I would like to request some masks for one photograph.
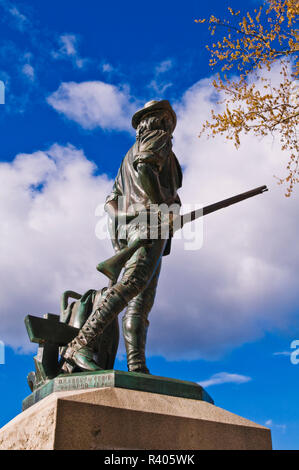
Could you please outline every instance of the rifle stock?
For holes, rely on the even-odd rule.
[[[127,261],[131,258],[138,248],[145,245],[148,245],[152,242],[148,239],[142,239],[138,238],[133,242],[131,246],[122,249],[113,256],[107,260],[98,264],[96,268],[98,271],[104,274],[114,283],[116,282],[122,269]]]

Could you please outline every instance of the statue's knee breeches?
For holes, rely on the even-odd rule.
[[[144,290],[138,295],[131,300],[128,304],[125,316],[126,317],[136,316],[137,315],[146,320],[150,311],[152,308],[154,302],[156,291],[156,286],[153,288],[149,288],[149,287]]]
[[[126,272],[121,280],[118,284],[118,288],[123,292],[123,296],[130,302],[134,297],[138,296],[141,292],[145,290],[152,276],[152,271],[146,266],[138,265],[135,269],[131,271],[131,270]]]
[[[153,240],[152,246],[139,248],[129,261],[127,262],[123,276],[119,284],[125,296],[128,300],[128,302],[146,289],[151,285],[155,290],[157,282],[157,274],[160,270],[161,260],[165,246],[165,240]],[[152,281],[156,278],[156,281]]]
[[[143,344],[143,349],[145,346],[145,341],[147,330],[149,325],[148,316],[153,304],[155,295],[155,289],[147,289],[136,297],[131,300],[128,305],[124,316],[122,320],[124,338],[126,342],[133,343],[137,345],[140,344],[139,338]]]

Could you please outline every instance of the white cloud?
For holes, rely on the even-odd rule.
[[[162,74],[170,70],[173,66],[173,62],[171,59],[167,59],[162,61],[156,66],[155,70],[157,75]]]
[[[160,75],[164,75],[168,72],[173,68],[174,63],[172,59],[167,59],[162,61],[155,67],[154,72],[154,76],[153,78],[148,85],[148,88],[152,89],[156,95],[156,99],[158,97],[162,98],[164,95],[167,89],[171,87],[173,84],[169,81],[162,77]]]
[[[25,24],[28,21],[25,15],[22,14],[16,6],[12,6],[9,10],[9,13],[16,19],[17,23],[21,29],[23,29]]]
[[[202,387],[206,388],[213,385],[218,385],[226,383],[229,383],[240,384],[248,382],[252,380],[251,377],[245,376],[243,375],[224,372],[220,372],[213,375],[208,379],[200,382],[198,382]]]
[[[106,73],[110,73],[114,71],[115,70],[113,66],[111,64],[107,63],[103,63],[101,66],[102,71]]]
[[[74,66],[80,69],[84,68],[84,67],[89,61],[89,59],[80,57],[78,50],[78,46],[79,40],[78,36],[73,34],[69,34],[65,33],[59,37],[59,41],[60,47],[58,51],[52,51],[53,58],[58,59],[64,59],[68,58],[72,60]]]
[[[299,294],[297,281],[299,266],[299,251],[297,236],[299,228],[298,213],[298,187],[291,198],[285,198],[283,188],[276,183],[272,174],[283,175],[288,156],[280,150],[279,142],[268,139],[261,140],[249,135],[244,138],[238,151],[222,137],[209,140],[198,137],[202,122],[209,117],[210,109],[215,106],[214,93],[210,80],[202,80],[189,89],[175,108],[178,115],[178,125],[174,135],[174,151],[184,167],[184,179],[180,197],[184,203],[200,203],[206,205],[267,183],[270,190],[266,193],[208,216],[204,220],[204,239],[202,248],[198,251],[184,251],[184,240],[174,240],[171,256],[164,258],[156,304],[150,316],[149,349],[152,354],[165,355],[170,359],[193,359],[200,358],[213,359],[245,342],[261,338],[265,332],[278,328],[298,328],[298,315]]]
[[[92,288],[102,288],[107,282],[95,269],[97,262],[111,255],[110,241],[98,241],[95,235],[95,209],[99,203],[103,202],[112,185],[105,175],[94,176],[95,165],[86,159],[82,151],[70,146],[53,145],[49,150],[26,154],[18,155],[13,162],[0,164],[0,183],[1,245],[0,249],[1,263],[1,284],[0,299],[1,311],[0,338],[7,344],[17,347],[30,347],[24,325],[24,317],[28,314],[59,313],[59,301],[61,293],[69,288],[82,292]]]
[[[291,352],[289,351],[282,351],[280,352],[274,352],[273,355],[276,356],[287,356],[287,357],[291,356]]]
[[[76,47],[77,39],[75,35],[65,34],[60,36],[61,48],[61,53],[64,55],[72,56],[76,56],[77,52]]]
[[[168,88],[170,88],[173,84],[169,82],[170,83],[161,82],[157,79],[153,79],[149,84],[148,87],[152,89],[156,94],[157,97],[162,97]]]
[[[57,91],[50,95],[47,100],[50,105],[57,111],[63,114],[68,118],[76,122],[86,129],[93,129],[99,127],[103,129],[126,130],[132,130],[130,116],[136,111],[137,107],[136,103],[131,102],[128,90],[119,88],[113,85],[98,81],[80,82],[79,83],[71,82],[61,84]]]
[[[30,81],[34,81],[35,77],[35,73],[34,69],[31,65],[27,63],[28,64],[24,64],[22,68],[22,72]]]
[[[270,419],[265,422],[265,426],[278,429],[284,433],[285,433],[287,426],[284,424],[275,424],[272,419]]]
[[[22,13],[21,13],[20,9],[16,7],[16,5],[8,0],[0,0],[0,5],[9,15],[9,16],[13,21],[14,26],[19,30],[21,31],[25,31],[25,28],[29,26],[29,21],[27,17]]]

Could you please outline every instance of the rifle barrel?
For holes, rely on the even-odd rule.
[[[254,189],[240,194],[218,202],[204,207],[181,216],[181,228],[186,222],[190,222],[196,219],[209,214],[218,210],[222,209],[231,205],[242,201],[246,199],[250,198],[268,191],[267,185],[263,185]]]

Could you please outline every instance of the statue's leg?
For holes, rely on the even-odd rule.
[[[100,300],[99,304],[94,306],[94,310],[81,329],[78,335],[68,346],[63,356],[71,365],[79,366],[83,370],[98,370],[99,366],[93,361],[94,350],[96,346],[98,335],[102,334],[104,330],[125,307],[131,300],[147,287],[160,261],[165,245],[165,240],[155,240],[151,245],[142,247],[137,250],[133,256],[132,267],[122,278],[120,282],[107,289],[104,297]]]
[[[147,332],[149,324],[148,317],[153,305],[159,276],[161,267],[161,260],[149,284],[145,289],[129,302],[126,312],[122,320],[123,335],[124,337],[127,355],[127,363],[129,371],[135,372],[150,373],[146,365],[145,350]],[[129,262],[126,268],[126,273],[131,267]]]

